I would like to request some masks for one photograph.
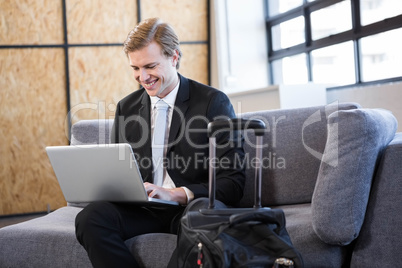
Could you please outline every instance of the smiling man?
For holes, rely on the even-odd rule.
[[[229,100],[223,92],[184,77],[178,73],[182,55],[178,38],[170,25],[153,18],[140,23],[129,33],[124,45],[124,50],[128,58],[134,77],[141,87],[123,99],[118,103],[111,138],[111,143],[129,143],[132,147],[139,164],[139,168],[148,194],[151,197],[178,202],[182,206],[172,207],[155,207],[106,202],[91,203],[78,214],[76,220],[76,234],[79,241],[85,248],[94,267],[138,267],[138,264],[124,243],[127,239],[141,234],[158,232],[177,233],[178,224],[186,205],[198,198],[208,196],[208,167],[205,163],[208,157],[207,123],[216,119],[235,118],[235,113]],[[225,168],[216,167],[216,199],[227,205],[237,205],[243,194],[245,176],[244,168],[241,164],[244,156],[241,139],[227,133],[221,133],[217,138],[217,158],[225,159]]]

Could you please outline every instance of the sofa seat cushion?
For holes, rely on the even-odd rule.
[[[286,217],[286,227],[292,242],[295,247],[302,255],[305,267],[313,268],[315,267],[338,268],[343,266],[350,258],[347,247],[343,247],[335,245],[330,245],[323,242],[316,234],[313,229],[312,223],[311,204],[307,202],[306,204],[290,205],[274,207],[283,209]]]
[[[83,209],[79,207],[67,206],[54,211],[45,216],[17,224],[4,227],[0,229],[0,267],[50,267],[54,268],[77,267],[83,268],[92,266],[85,250],[78,242],[75,235],[75,217]],[[155,233],[153,234],[146,234],[126,240],[126,244],[136,259],[143,267],[154,268],[164,267],[170,259],[172,253],[176,246],[176,235]]]
[[[173,234],[157,233],[151,233],[142,235],[126,240],[126,244],[129,249],[141,267],[157,268],[161,267],[165,267],[168,263],[177,244],[177,236]]]
[[[379,157],[384,149],[393,138],[397,128],[397,122],[395,118],[389,111],[378,109],[356,109],[345,111],[339,111],[329,115],[328,136],[326,146],[319,171],[317,181],[313,195],[312,202],[313,227],[318,236],[326,243],[342,245],[348,245],[358,236],[365,217],[372,181]]]
[[[92,267],[86,252],[76,239],[75,234],[75,216],[82,209],[73,207],[63,207],[45,216],[17,224],[0,228],[0,267],[51,267],[55,268],[60,267]]]

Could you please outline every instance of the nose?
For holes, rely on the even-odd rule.
[[[149,78],[150,76],[145,68],[143,69],[141,69],[137,72],[136,77],[137,75],[136,80],[139,82],[146,82]]]

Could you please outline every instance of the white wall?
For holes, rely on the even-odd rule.
[[[256,111],[260,110],[283,109],[287,109],[305,107],[324,105],[326,104],[326,85],[309,83],[308,84],[298,85],[275,85],[260,89],[240,92],[236,93],[229,93],[228,96],[232,103],[237,114],[238,113]]]
[[[322,84],[306,83],[308,84],[294,85],[282,85],[279,87],[280,97],[280,107],[283,109],[287,109],[304,107],[308,107],[324,105],[326,104],[326,91],[327,85]]]
[[[356,87],[337,89],[331,89],[327,91],[327,102],[331,103],[335,101],[344,102],[350,101],[359,103],[363,108],[381,108],[389,110],[394,114],[398,121],[398,132],[402,132],[402,81],[397,83],[393,83],[361,87]]]
[[[265,110],[280,109],[279,86],[270,86],[270,87],[242,92],[237,93],[227,94],[233,106],[236,113],[242,113],[254,111]]]
[[[309,84],[304,85],[274,86],[270,86],[266,88],[241,92],[228,94],[228,96],[234,107],[236,113],[241,113],[262,110],[295,108],[302,107],[323,105],[332,103],[336,101],[343,102],[354,102],[358,103],[364,108],[380,108],[390,110],[394,115],[398,121],[398,132],[402,132],[402,82],[360,87],[355,87],[336,89],[331,89],[327,90],[325,85]]]

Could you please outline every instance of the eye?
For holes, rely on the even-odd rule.
[[[152,65],[147,67],[149,68],[147,69],[155,69],[156,67],[156,65]]]

